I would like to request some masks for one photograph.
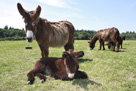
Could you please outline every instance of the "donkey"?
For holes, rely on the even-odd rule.
[[[125,40],[125,36],[119,36],[119,47],[120,45],[122,49],[123,40]],[[113,47],[114,43],[112,41],[110,42],[106,42],[106,46],[107,44],[109,49],[110,49],[112,45]]]
[[[119,34],[120,36],[119,31],[117,28],[113,27],[113,28],[104,29],[97,32],[92,39],[88,41],[90,48],[91,51],[95,46],[96,41],[99,40],[100,44],[100,46],[99,50],[101,50],[101,46],[103,46],[103,50],[105,50],[104,43],[106,41],[112,42],[111,41],[115,44],[114,46],[113,44],[113,51],[115,51],[115,45],[117,46],[117,50],[116,51],[119,52]]]
[[[41,83],[44,83],[42,82],[46,81],[46,76],[45,78],[44,74],[47,75],[51,75],[49,76],[56,78],[54,79],[68,80],[79,79],[83,79],[88,78],[87,74],[85,72],[77,70],[79,69],[79,65],[77,57],[78,58],[84,56],[84,52],[82,51],[74,52],[71,50],[63,52],[62,57],[63,58],[57,58],[47,57],[42,58],[35,63],[35,65],[34,69],[33,69],[27,74],[28,78],[27,84],[30,85],[28,84],[33,84],[33,83],[35,79],[34,77],[36,76],[40,78]]]
[[[50,22],[46,19],[40,18],[39,15],[40,17],[41,7],[39,6],[35,9],[37,10],[32,11],[28,11],[24,9],[20,3],[18,3],[17,6],[18,10],[21,15],[22,16],[23,16],[25,24],[25,28],[26,38],[28,41],[28,42],[32,42],[34,38],[35,38],[40,48],[41,52],[41,56],[44,57],[48,57],[49,51],[49,47],[57,47],[64,46],[65,50],[68,51],[69,49],[73,49],[74,51],[74,45],[73,47],[74,41],[74,31],[75,31],[74,27],[71,22],[66,21],[54,22]]]
[[[119,39],[119,44],[121,47],[122,49],[123,40],[125,40],[125,36],[120,36]]]

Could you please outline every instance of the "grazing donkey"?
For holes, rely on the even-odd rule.
[[[120,45],[122,49],[123,40],[125,40],[125,36],[119,36],[119,47]],[[111,42],[107,42],[104,44],[108,45],[108,47],[110,50],[111,46],[115,45],[112,41]]]
[[[101,46],[103,46],[103,50],[105,50],[104,43],[106,41],[112,42],[111,41],[115,44],[114,46],[113,44],[113,51],[115,51],[115,45],[117,46],[117,52],[119,52],[119,34],[120,36],[119,31],[117,28],[113,27],[114,28],[110,28],[98,31],[91,40],[88,41],[90,48],[91,51],[95,46],[96,41],[99,40],[100,44],[100,49],[98,50],[101,50]]]
[[[79,79],[84,79],[88,77],[86,73],[82,71],[80,71],[78,70],[79,66],[78,60],[77,58],[81,57],[85,54],[84,53],[83,51],[73,52],[73,50],[68,50],[70,51],[63,52],[62,57],[63,58],[55,58],[47,57],[42,58],[35,63],[35,65],[34,69],[33,69],[27,74],[28,78],[27,84],[33,84],[34,80],[35,80],[34,77],[35,76],[39,77],[42,83],[45,81],[46,81],[46,76],[45,78],[44,74],[46,75],[50,75],[50,76],[55,78],[56,79],[66,80]]]
[[[41,50],[41,53],[42,57],[48,57],[49,51],[49,47],[57,47],[64,46],[64,47],[66,51],[70,49],[73,49],[74,51],[74,45],[73,47],[74,41],[74,29],[75,31],[73,24],[67,21],[54,22],[50,22],[46,19],[40,18],[39,15],[40,17],[41,8],[42,7],[38,6],[35,11],[28,11],[24,9],[20,3],[18,3],[17,6],[19,13],[23,16],[25,24],[25,27],[26,37],[28,41],[28,42],[32,42],[34,37],[35,37],[36,40]]]

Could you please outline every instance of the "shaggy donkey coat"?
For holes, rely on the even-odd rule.
[[[79,66],[78,60],[77,58],[81,57],[85,54],[84,53],[83,51],[76,52],[70,51],[65,51],[67,52],[63,52],[62,57],[63,58],[49,58],[51,57],[42,58],[35,63],[34,69],[33,69],[27,74],[28,78],[28,79],[27,83],[29,84],[33,84],[34,80],[34,76],[35,76],[39,77],[42,83],[46,80],[46,76],[45,78],[44,74],[49,75],[52,77],[54,77],[56,79],[66,80],[79,79],[83,79],[88,77],[86,73],[82,71],[80,71],[78,70]]]
[[[28,42],[32,42],[33,38],[33,34],[41,50],[41,53],[42,57],[48,57],[49,51],[49,47],[57,47],[64,46],[64,47],[66,51],[70,49],[73,49],[74,51],[74,45],[73,47],[74,41],[74,29],[75,31],[73,24],[67,21],[54,22],[50,22],[46,19],[40,18],[41,7],[39,5],[35,11],[28,11],[24,9],[20,3],[18,3],[17,6],[19,13],[23,16],[25,24],[26,29],[25,33],[26,31],[26,37],[28,41]]]
[[[113,28],[104,29],[97,32],[92,39],[88,41],[90,48],[91,51],[95,46],[96,41],[99,40],[100,44],[100,46],[99,50],[101,50],[101,46],[103,46],[103,50],[105,50],[104,43],[106,41],[112,42],[111,41],[115,44],[114,46],[113,47],[113,51],[115,51],[115,46],[116,44],[117,48],[117,52],[119,52],[119,32],[117,28],[113,27]]]

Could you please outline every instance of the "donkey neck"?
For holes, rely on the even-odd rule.
[[[90,43],[93,44],[95,44],[98,39],[98,34],[94,34],[96,35],[92,38]]]
[[[47,26],[45,26],[46,24],[45,23],[47,20],[39,17],[37,21],[37,25],[36,25],[34,34],[37,41],[38,40],[40,39],[41,40],[40,38],[42,37],[41,34],[45,32],[44,30],[46,29],[43,29]]]

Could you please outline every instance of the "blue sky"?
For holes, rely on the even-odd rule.
[[[36,9],[39,4],[42,8],[42,9],[40,17],[45,18],[49,21],[55,21],[67,20],[71,22],[75,27],[75,29],[81,29],[94,30],[98,31],[98,30],[107,28],[114,27],[118,28],[121,33],[123,32],[130,31],[135,31],[136,33],[136,0],[1,0],[0,3],[0,13],[1,11],[0,18],[0,28],[2,28],[6,25],[11,26],[15,28],[20,28],[20,29],[24,28],[25,25],[22,18],[19,13],[17,9],[17,3],[20,2],[25,9],[29,11],[34,10]]]

